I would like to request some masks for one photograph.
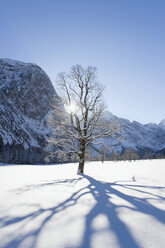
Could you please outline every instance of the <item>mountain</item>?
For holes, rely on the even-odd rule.
[[[41,152],[45,146],[45,142],[50,133],[50,129],[47,124],[47,119],[50,112],[55,101],[58,97],[56,92],[49,78],[43,70],[38,66],[34,64],[17,61],[9,59],[0,59],[0,160],[4,162],[27,163],[43,162],[43,152]]]
[[[48,141],[52,136],[52,131],[49,120],[53,112],[53,106],[57,106],[59,98],[49,78],[43,70],[37,65],[30,63],[26,63],[9,59],[0,59],[0,162],[13,163],[44,163],[49,161],[47,159],[51,157],[53,163],[56,158],[49,153],[52,148],[54,152],[55,147],[48,147]],[[165,157],[165,120],[162,120],[159,125],[151,123],[144,125],[135,121],[131,122],[126,119],[120,118],[107,111],[106,111],[103,118],[110,123],[115,122],[119,127],[119,133],[113,137],[108,137],[100,139],[101,142],[110,147],[111,152],[103,151],[102,147],[94,147],[95,151],[91,155],[96,158],[103,155],[113,158],[114,154],[122,159],[129,158],[161,157]]]
[[[145,125],[140,123],[136,121],[130,122],[130,121],[126,119],[120,118],[107,111],[104,115],[105,120],[111,122],[115,122],[120,128],[119,129],[120,138],[118,139],[106,138],[102,139],[102,142],[107,145],[111,147],[112,152],[122,154],[126,151],[130,151],[131,150],[137,153],[140,157],[143,157],[147,154],[145,153],[150,154],[149,153],[153,155],[165,149],[165,120],[164,120],[159,124],[150,123]]]
[[[164,119],[158,124],[163,128],[165,128],[165,119]]]

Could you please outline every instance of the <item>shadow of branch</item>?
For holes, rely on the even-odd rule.
[[[115,234],[119,247],[124,248],[132,247],[136,248],[140,247],[131,233],[130,229],[121,219],[118,214],[119,209],[124,207],[133,211],[145,214],[154,217],[158,221],[165,224],[165,211],[158,208],[152,205],[149,201],[150,199],[165,200],[165,198],[153,193],[147,192],[148,189],[159,190],[163,189],[164,191],[165,187],[148,186],[144,185],[144,186],[135,184],[123,183],[118,182],[110,183],[105,182],[96,180],[89,176],[85,175],[79,178],[71,179],[57,180],[50,182],[46,182],[42,184],[31,185],[25,186],[27,187],[17,189],[16,192],[22,194],[27,191],[36,189],[38,188],[51,187],[54,185],[64,184],[73,185],[78,183],[82,180],[87,180],[89,185],[80,188],[76,191],[68,198],[59,204],[55,206],[48,208],[43,208],[39,207],[38,210],[32,212],[26,215],[20,217],[10,218],[7,216],[0,219],[1,228],[14,225],[16,223],[24,223],[25,226],[27,221],[32,221],[42,214],[47,213],[46,217],[44,217],[40,225],[36,229],[26,233],[19,235],[8,243],[6,248],[15,248],[19,247],[22,242],[28,238],[32,238],[32,243],[31,247],[36,247],[38,237],[46,224],[59,212],[65,212],[65,210],[72,207],[77,203],[79,199],[83,199],[84,195],[89,195],[95,199],[95,204],[89,212],[85,217],[85,229],[81,243],[77,248],[87,248],[91,247],[91,239],[93,234],[95,234],[95,230],[92,225],[95,218],[101,214],[105,215],[109,223],[107,228]],[[127,189],[131,190],[136,191],[142,194],[148,195],[148,197],[142,198],[136,196],[132,196],[123,192],[123,189]],[[128,204],[123,205],[118,205],[113,203],[112,199],[112,195],[114,195],[129,203],[132,207],[128,206]]]

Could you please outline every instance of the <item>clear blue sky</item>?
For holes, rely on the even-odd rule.
[[[105,97],[106,103],[110,111],[120,117],[136,120],[143,123],[154,122],[158,123],[165,118],[165,0],[0,0],[0,57],[5,58],[10,58],[28,62],[36,63],[44,69],[51,79],[54,84],[56,76],[60,71],[68,71],[71,66],[78,63],[84,65],[92,65],[97,67],[99,79],[105,86]]]

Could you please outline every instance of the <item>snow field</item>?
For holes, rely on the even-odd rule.
[[[165,238],[165,160],[143,160],[145,161],[127,162],[99,162],[87,163],[85,166],[85,176],[77,175],[77,164],[73,164],[42,166],[32,166],[28,165],[12,166],[4,165],[0,166],[0,248],[93,248],[164,248]]]

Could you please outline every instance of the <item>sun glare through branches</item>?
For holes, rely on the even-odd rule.
[[[76,105],[72,103],[73,104],[70,104],[65,107],[67,112],[70,113],[75,113],[76,111]]]

